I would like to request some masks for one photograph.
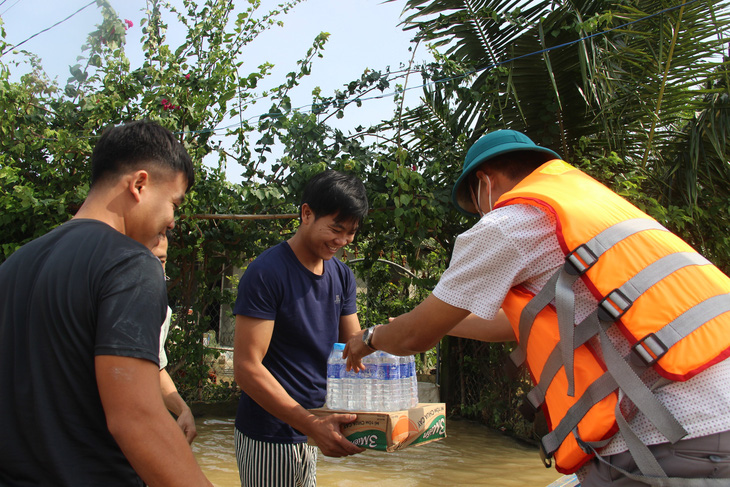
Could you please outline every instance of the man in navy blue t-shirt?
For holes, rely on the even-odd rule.
[[[300,207],[300,225],[293,237],[263,252],[247,269],[241,279],[234,311],[236,318],[235,343],[235,379],[243,391],[236,418],[236,451],[242,486],[291,485],[316,485],[316,448],[306,443],[310,435],[325,455],[338,457],[360,453],[363,449],[354,445],[341,434],[340,425],[356,420],[355,414],[340,414],[318,418],[307,410],[324,405],[326,389],[326,361],[334,343],[344,341],[360,331],[356,310],[356,287],[354,273],[334,256],[337,251],[351,242],[369,208],[364,185],[355,177],[331,169],[313,177],[305,188]]]

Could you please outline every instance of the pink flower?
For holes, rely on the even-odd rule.
[[[127,19],[125,19],[124,22],[126,25],[126,29],[130,28],[134,26],[133,22]]]
[[[168,99],[167,100],[166,98],[161,100],[161,104],[163,108],[165,111],[170,110],[176,110],[181,108],[181,106],[170,103]]]
[[[190,78],[190,74],[186,74],[185,77],[186,80],[189,80]]]

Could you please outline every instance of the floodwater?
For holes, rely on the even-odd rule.
[[[448,438],[390,453],[367,450],[361,454],[344,458],[329,458],[319,454],[317,468],[318,487],[396,486],[401,487],[441,486],[489,486],[544,487],[562,476],[556,470],[544,468],[536,449],[471,421],[447,420],[446,433]],[[198,436],[193,445],[193,451],[204,472],[216,487],[240,487],[233,444],[234,418],[204,418],[197,419]]]

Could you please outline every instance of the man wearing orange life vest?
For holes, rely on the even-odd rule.
[[[350,367],[359,368],[361,358],[377,348],[402,356],[431,349],[445,334],[488,341],[519,340],[511,359],[517,365],[526,364],[536,385],[527,398],[527,411],[543,410],[551,430],[541,441],[545,461],[564,473],[577,472],[583,486],[624,485],[730,485],[730,360],[724,360],[730,353],[730,279],[665,228],[596,181],[561,160],[552,150],[538,146],[520,132],[501,130],[484,135],[468,151],[461,176],[454,187],[453,200],[459,211],[481,218],[456,241],[451,263],[431,295],[412,311],[349,340],[345,353]]]

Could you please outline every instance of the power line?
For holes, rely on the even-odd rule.
[[[423,88],[455,80],[463,79],[474,74],[506,64],[510,63],[517,60],[567,47],[592,38],[604,35],[616,30],[624,29],[632,25],[689,5],[695,3],[700,0],[689,0],[682,4],[667,8],[633,21],[627,22],[621,25],[574,40],[565,43],[540,50],[484,66],[454,77],[441,79],[408,88],[404,88],[402,92]],[[400,92],[393,92],[369,97],[344,100],[341,102],[346,104],[357,101],[363,102],[375,99],[380,99],[397,95]],[[278,114],[264,114],[258,117],[273,116]],[[307,105],[300,108],[313,108],[315,105]],[[251,117],[248,121],[255,119],[256,117]]]
[[[627,22],[621,25],[568,42],[508,59],[504,61],[491,64],[473,70],[458,76],[436,80],[431,82],[403,89],[401,92],[395,92],[385,93],[368,97],[360,97],[353,99],[341,100],[340,103],[347,104],[358,101],[362,102],[396,96],[397,94],[416,89],[419,89],[465,78],[474,74],[506,64],[517,60],[570,46],[595,37],[605,35],[613,31],[627,28],[632,25],[652,18],[697,2],[698,0],[689,0],[682,4],[667,8],[633,21]],[[179,134],[186,134],[209,133],[229,129],[238,125],[238,122],[224,127],[221,127],[196,131],[183,131],[177,133]],[[252,121],[258,118],[269,117],[278,117],[283,116],[279,113],[266,113],[247,118],[246,122]],[[315,104],[309,104],[290,111],[294,113],[297,112],[304,113],[311,112],[314,108]]]
[[[436,80],[430,82],[396,91],[365,97],[360,97],[352,99],[339,100],[338,104],[346,105],[355,102],[363,102],[391,97],[410,90],[419,89],[465,78],[474,74],[506,64],[521,59],[570,46],[595,37],[605,35],[613,31],[623,29],[632,25],[697,2],[698,0],[689,0],[682,4],[667,8],[657,12],[624,24],[571,41],[558,45],[536,51],[478,68],[458,76]],[[207,129],[174,132],[179,135],[212,133],[238,126],[241,122],[237,122],[221,127],[215,127]],[[266,117],[273,118],[284,116],[280,113],[263,113],[248,118],[244,121],[249,122]],[[291,113],[311,113],[316,104],[309,104],[288,111]],[[80,135],[75,138],[93,138],[100,137],[100,135]],[[95,0],[76,12],[72,16],[95,2]],[[69,17],[58,23],[66,21]]]
[[[45,29],[42,30],[24,40],[19,43],[9,47],[3,52],[0,55],[1,56],[25,43],[39,35],[52,29],[73,17],[85,9],[92,5],[96,3],[96,0],[93,0],[62,20]],[[11,5],[5,12],[11,8]],[[17,4],[20,0],[15,3]]]
[[[362,102],[396,96],[397,94],[416,89],[419,89],[465,78],[474,74],[506,64],[510,63],[517,60],[567,47],[592,38],[604,35],[616,30],[624,29],[632,25],[652,18],[697,2],[698,0],[689,0],[682,4],[667,8],[633,21],[565,43],[529,53],[505,60],[500,62],[494,63],[472,70],[461,75],[437,80],[419,85],[406,88],[399,92],[395,92],[385,93],[368,97],[360,97],[353,99],[341,100],[341,104],[347,104],[358,101]],[[235,127],[238,123],[227,126],[200,131],[194,131],[191,133],[208,133]],[[247,122],[253,121],[257,118],[282,116],[278,113],[267,113],[247,118]],[[304,113],[311,112],[315,105],[311,104],[290,111]],[[192,132],[178,132],[179,134],[190,133]]]
[[[22,0],[16,0],[16,2],[9,7],[3,12],[0,15],[1,16],[5,15],[8,11],[20,2]],[[4,2],[0,3],[0,6],[5,3],[5,0],[2,1]]]

